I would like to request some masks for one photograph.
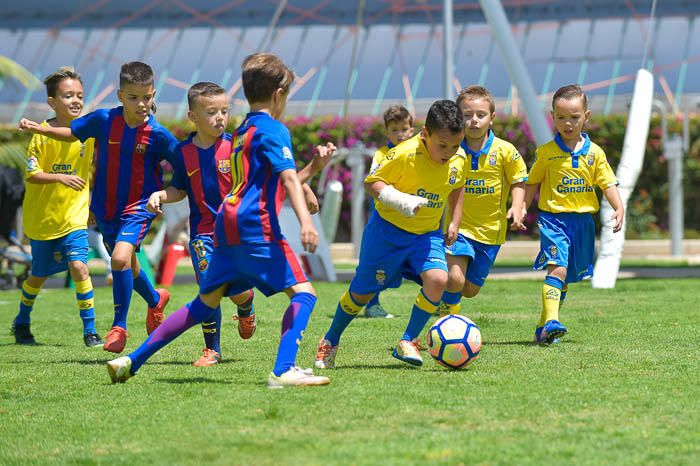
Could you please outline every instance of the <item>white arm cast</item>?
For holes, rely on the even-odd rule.
[[[407,217],[413,217],[420,207],[424,206],[428,203],[427,199],[399,191],[390,185],[386,185],[380,192],[378,198],[379,201],[386,206],[396,210],[404,216]]]

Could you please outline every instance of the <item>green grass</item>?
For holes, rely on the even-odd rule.
[[[230,316],[223,326],[224,365],[197,369],[190,365],[203,348],[201,332],[194,328],[152,358],[126,385],[110,385],[105,366],[109,354],[82,347],[80,324],[69,290],[46,290],[40,294],[34,314],[33,332],[43,346],[17,347],[5,330],[0,337],[0,464],[275,464],[451,464],[699,464],[700,436],[698,332],[699,324],[697,280],[621,280],[615,290],[592,290],[588,284],[573,285],[562,318],[571,331],[561,344],[544,349],[530,344],[539,309],[540,284],[533,281],[491,281],[474,301],[464,302],[464,313],[479,323],[485,343],[479,358],[467,371],[446,371],[428,360],[422,368],[409,368],[390,357],[390,350],[403,330],[418,288],[411,284],[383,294],[383,304],[399,318],[387,320],[357,319],[345,333],[337,359],[338,369],[324,372],[333,380],[329,387],[268,391],[264,384],[274,359],[285,296],[257,297],[259,330],[251,341],[240,341]],[[299,355],[300,366],[311,367],[317,341],[328,326],[344,284],[316,284],[320,297]],[[134,297],[130,321],[129,350],[145,338],[143,302]],[[0,324],[7,329],[15,313],[17,292],[0,292]],[[100,330],[110,325],[111,291],[103,287],[96,290]],[[193,297],[194,285],[173,287],[172,309]],[[227,302],[223,311],[229,317],[233,306]]]

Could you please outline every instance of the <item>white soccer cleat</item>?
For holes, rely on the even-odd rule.
[[[279,376],[276,376],[271,372],[268,378],[267,387],[271,389],[279,389],[287,387],[304,386],[311,386],[326,385],[330,383],[329,378],[324,376],[317,376],[313,375],[312,369],[302,369],[298,367],[293,367]]]
[[[131,370],[132,360],[128,356],[124,356],[107,362],[107,369],[111,379],[113,383],[123,383],[127,380],[133,376]]]

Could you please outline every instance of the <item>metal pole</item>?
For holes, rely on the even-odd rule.
[[[353,76],[356,72],[355,68],[357,59],[360,35],[362,34],[362,18],[365,2],[365,0],[359,0],[358,10],[356,19],[355,32],[351,57],[351,60],[348,72],[348,78],[346,82],[344,102],[341,116],[347,117],[349,105],[353,84]]]
[[[444,46],[444,98],[449,99],[453,99],[455,94],[453,88],[452,79],[454,66],[453,45],[453,4],[452,0],[444,0],[443,12]]]
[[[351,168],[352,182],[351,222],[351,234],[352,242],[354,246],[353,257],[359,257],[360,246],[365,223],[365,192],[364,188],[365,168],[365,150],[364,146],[356,146],[348,149],[346,163]]]
[[[486,19],[503,56],[505,65],[511,80],[517,88],[519,96],[522,101],[537,144],[542,145],[550,141],[553,136],[540,107],[530,76],[513,37],[506,15],[500,0],[479,0]]]

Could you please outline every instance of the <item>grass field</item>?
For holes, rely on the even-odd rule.
[[[224,364],[209,368],[191,367],[203,347],[201,332],[194,328],[155,356],[125,385],[110,385],[105,366],[109,354],[83,348],[79,321],[70,290],[45,290],[37,301],[32,329],[41,346],[19,347],[5,329],[0,336],[0,465],[56,464],[324,464],[653,464],[694,465],[700,463],[700,381],[698,280],[622,280],[615,290],[592,290],[588,284],[573,285],[562,318],[571,331],[562,343],[545,349],[530,344],[539,309],[539,281],[490,281],[478,298],[464,303],[464,312],[479,324],[485,343],[479,359],[466,371],[450,372],[435,365],[427,356],[423,368],[409,368],[390,357],[390,350],[403,330],[418,287],[411,284],[384,294],[383,301],[397,319],[354,321],[342,340],[335,371],[324,371],[333,381],[328,387],[271,391],[264,384],[274,359],[285,296],[256,298],[260,327],[252,340],[241,342],[229,317],[223,327]],[[300,352],[299,364],[311,367],[316,344],[328,325],[345,284],[316,284],[320,298]],[[143,302],[133,298],[128,349],[132,349],[145,338]],[[97,288],[98,328],[105,330],[110,323],[111,290]],[[7,329],[15,313],[17,292],[0,292],[0,325]],[[193,297],[195,286],[173,286],[172,310]],[[228,302],[223,312],[229,316],[234,311]]]

